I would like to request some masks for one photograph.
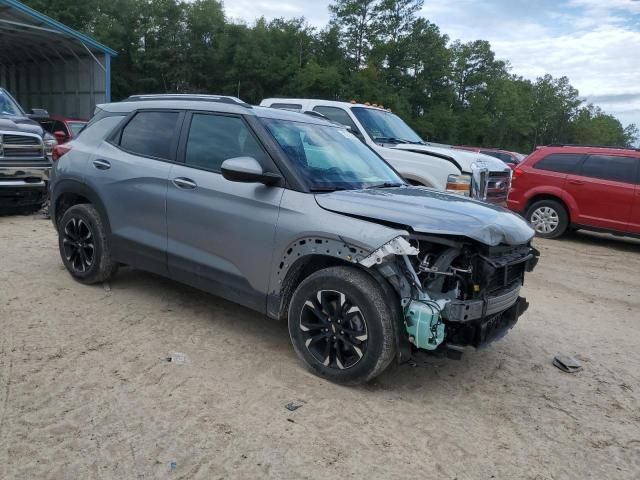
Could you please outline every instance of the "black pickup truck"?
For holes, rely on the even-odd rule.
[[[40,124],[33,119],[39,116],[49,116],[45,110],[34,110],[31,115],[27,115],[14,98],[4,89],[0,87],[0,210],[22,211],[24,212],[37,211],[47,199],[47,187],[51,165],[51,152],[56,143],[55,137],[44,131]]]

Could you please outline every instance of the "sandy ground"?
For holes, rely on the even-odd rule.
[[[328,383],[307,373],[292,352],[285,325],[265,319],[251,311],[165,279],[129,269],[122,270],[109,286],[84,286],[74,282],[62,267],[51,222],[34,217],[0,217],[0,479],[124,479],[305,478],[564,479],[640,479],[640,242],[579,233],[563,241],[536,241],[543,258],[524,289],[532,307],[509,335],[485,351],[468,353],[461,361],[433,359],[417,367],[403,366],[388,371],[371,385],[350,389]],[[571,376],[550,365],[556,351],[578,356],[585,370]],[[181,365],[164,361],[171,351],[186,353],[189,362]],[[292,413],[284,405],[297,399],[307,403]]]

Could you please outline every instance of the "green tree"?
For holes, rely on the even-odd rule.
[[[338,26],[343,35],[345,47],[348,56],[352,61],[356,69],[362,67],[366,62],[371,48],[372,40],[374,34],[378,11],[378,0],[336,0],[329,8],[332,18],[332,24]]]

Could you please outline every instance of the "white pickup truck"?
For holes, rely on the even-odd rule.
[[[499,159],[483,154],[450,148],[449,146],[425,142],[399,117],[388,110],[373,105],[312,99],[270,98],[262,101],[261,106],[293,110],[306,113],[319,114],[332,121],[345,125],[348,129],[387,161],[410,183],[466,195],[493,203],[505,203],[511,180],[511,169]]]

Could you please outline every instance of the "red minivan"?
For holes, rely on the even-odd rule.
[[[570,145],[551,145],[538,148],[517,166],[513,174],[512,183],[507,202],[508,208],[523,215],[532,225],[538,235],[544,238],[557,238],[570,229],[586,229],[640,236],[640,149]]]

